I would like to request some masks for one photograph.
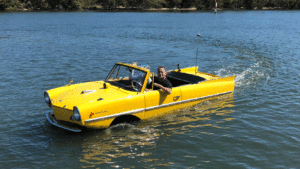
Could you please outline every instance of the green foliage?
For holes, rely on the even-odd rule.
[[[294,9],[297,3],[296,4],[296,0],[280,0],[279,2],[280,6],[284,9]]]
[[[213,0],[203,0],[204,4],[206,8],[206,9],[210,9],[215,7],[215,1]]]
[[[182,2],[181,7],[184,8],[189,8],[193,6],[195,6],[197,0],[182,0]],[[198,0],[200,1],[202,0]]]
[[[50,6],[47,0],[24,0],[23,3],[25,8],[32,9],[41,9],[39,10],[49,9],[50,7]]]
[[[71,10],[77,10],[82,9],[82,2],[84,1],[80,0],[69,0],[68,3],[68,9]]]
[[[256,0],[254,3],[254,7],[255,5],[257,9],[261,9],[267,4],[269,0]]]
[[[5,10],[8,6],[8,5],[5,0],[0,0],[0,10]]]
[[[196,0],[195,3],[195,7],[198,9],[209,9],[214,8],[215,4],[215,0]]]
[[[224,0],[223,3],[223,8],[231,8],[231,6],[233,3],[232,4],[233,0]]]
[[[154,8],[161,8],[166,5],[166,1],[164,0],[144,0],[144,7],[145,9]]]
[[[62,1],[60,0],[47,0],[47,2],[52,9],[55,9],[57,6],[62,4]]]
[[[210,9],[214,8],[215,4],[215,0],[0,0],[0,10],[17,10],[25,8],[33,10],[47,10],[51,9],[56,10],[71,10],[92,9],[97,9],[96,6],[101,6],[105,9],[114,9],[118,8],[123,7],[131,9],[138,9],[161,8],[163,7],[168,8],[186,8],[195,7],[199,10],[206,9]],[[218,0],[218,8],[237,9],[262,9],[263,7],[267,7],[277,9],[300,9],[300,0]]]
[[[206,7],[204,3],[204,1],[200,0],[196,0],[195,3],[195,7],[199,10],[206,9]]]
[[[244,0],[244,7],[247,9],[254,9],[254,0]]]
[[[130,1],[126,0],[98,0],[94,3],[96,3],[100,5],[105,9],[114,9],[119,6],[126,7],[128,7],[133,4]]]
[[[169,8],[176,8],[180,7],[180,5],[182,2],[182,0],[166,0],[166,6]]]
[[[15,0],[0,0],[0,10],[2,10],[2,11],[7,9],[8,10],[13,10],[22,9],[23,7],[23,5],[19,2],[21,1]]]

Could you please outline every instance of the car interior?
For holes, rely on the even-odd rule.
[[[171,82],[172,86],[172,87],[176,87],[189,84],[196,84],[200,82],[207,80],[201,77],[186,73],[180,72],[180,68],[179,71],[173,71],[167,72],[167,79]],[[111,83],[112,83],[127,90],[134,91],[140,91],[140,87],[139,82],[132,80],[128,79],[128,76],[126,79],[125,74],[120,76],[119,73],[119,72],[123,72],[128,73],[128,71],[122,71],[118,70],[120,71],[115,71],[115,73],[118,72],[116,75],[116,77],[125,77],[117,80],[112,80]],[[152,83],[146,86],[146,89],[152,89]],[[157,82],[158,80],[157,75],[154,75],[154,82]],[[153,90],[158,90],[160,89],[156,87],[155,86]],[[131,70],[127,68],[126,70]],[[115,75],[111,76],[114,77],[115,77]],[[127,67],[123,67],[121,68],[125,68]]]

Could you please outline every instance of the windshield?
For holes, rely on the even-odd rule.
[[[105,81],[108,82],[113,85],[116,86],[123,88],[123,89],[132,91],[136,91],[140,92],[146,76],[146,72],[133,68],[122,65],[115,65],[107,77]]]

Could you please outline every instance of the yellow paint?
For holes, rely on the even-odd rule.
[[[220,94],[229,93],[234,91],[234,83],[235,76],[221,78],[218,76],[200,72],[194,72],[198,70],[198,67],[182,68],[181,71],[182,72],[191,74],[205,78],[207,80],[196,84],[185,85],[172,88],[172,94],[167,94],[161,90],[151,90],[145,91],[146,81],[144,83],[141,92],[136,92],[130,91],[108,84],[106,88],[103,87],[105,82],[101,81],[89,82],[70,85],[52,89],[47,91],[50,97],[54,114],[57,120],[60,120],[75,123],[88,128],[108,128],[116,117],[124,115],[133,115],[143,120],[152,118],[170,113],[172,113],[172,110],[181,108],[186,106],[190,106],[198,103],[205,98],[219,95]],[[117,64],[123,65],[137,69],[142,70],[147,73],[145,79],[152,77],[153,73],[150,73],[148,70],[128,64],[118,63]],[[81,121],[72,120],[74,106],[76,106],[80,112],[81,117]],[[233,119],[225,119],[229,121]]]

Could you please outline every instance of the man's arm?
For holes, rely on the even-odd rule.
[[[171,94],[172,90],[172,88],[165,87],[159,84],[155,83],[154,82],[154,86],[155,86],[161,89],[165,92],[169,94]]]

